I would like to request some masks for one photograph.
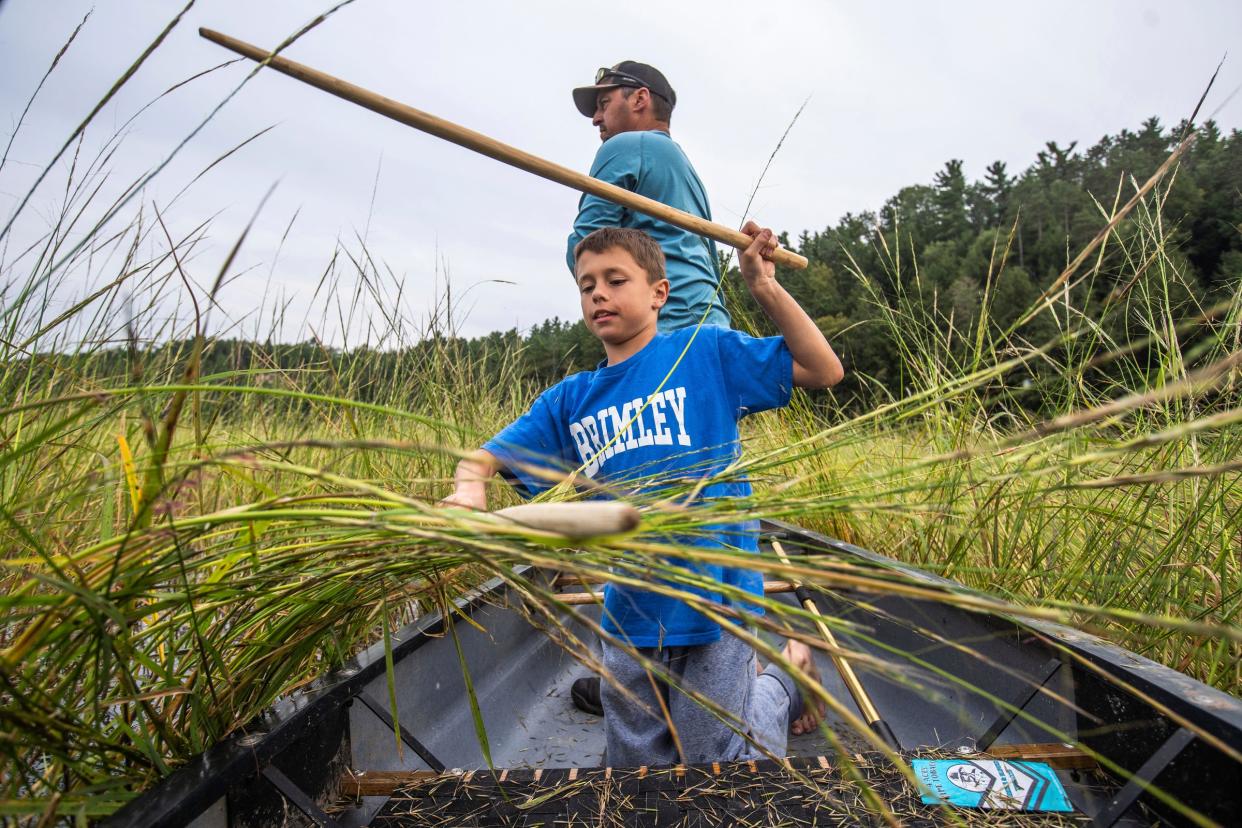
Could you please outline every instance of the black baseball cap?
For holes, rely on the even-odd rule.
[[[599,91],[616,87],[647,88],[652,94],[660,97],[668,102],[670,109],[676,106],[676,94],[662,72],[649,65],[633,61],[622,61],[614,66],[601,68],[597,71],[595,85],[576,88],[573,91],[574,102],[579,112],[590,119],[594,116]]]

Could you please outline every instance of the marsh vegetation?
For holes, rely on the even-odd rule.
[[[800,395],[792,408],[747,420],[745,471],[757,484],[753,499],[697,511],[678,507],[698,483],[633,498],[644,511],[642,536],[560,546],[463,510],[437,508],[458,457],[521,412],[546,380],[592,360],[591,343],[565,323],[469,341],[457,335],[453,304],[413,311],[381,264],[385,251],[341,244],[326,266],[317,301],[324,312],[367,319],[368,340],[343,349],[322,342],[283,344],[212,328],[213,294],[232,266],[202,274],[194,263],[210,224],[176,238],[137,183],[120,202],[101,198],[97,181],[124,141],[87,119],[37,187],[59,204],[51,219],[19,200],[4,225],[0,271],[0,698],[5,815],[104,815],[286,694],[419,613],[444,606],[473,583],[525,561],[615,579],[642,562],[688,584],[661,561],[698,554],[666,539],[737,514],[785,519],[916,564],[994,595],[999,606],[1084,627],[1230,693],[1242,690],[1241,468],[1242,246],[1239,237],[1242,136],[1188,123],[1166,132],[1153,122],[1083,155],[1051,145],[1019,182],[1000,169],[973,187],[952,162],[933,186],[905,189],[878,215],[854,216],[795,242],[813,267],[784,277],[851,362],[852,383],[836,395]],[[802,574],[831,584],[832,564]],[[566,482],[547,497],[586,497]],[[763,329],[734,301],[738,324]],[[32,245],[13,240],[41,222]],[[760,561],[779,578],[779,560]]]

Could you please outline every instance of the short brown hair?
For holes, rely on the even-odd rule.
[[[645,232],[633,228],[603,227],[592,232],[576,244],[573,252],[575,267],[583,251],[598,254],[614,248],[619,248],[630,254],[636,264],[646,272],[649,283],[653,284],[665,278],[665,258],[662,250],[657,242]]]

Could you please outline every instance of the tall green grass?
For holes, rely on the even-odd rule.
[[[324,344],[290,366],[279,346],[216,353],[237,345],[211,328],[212,295],[234,267],[232,254],[218,273],[194,271],[208,225],[175,239],[152,204],[133,206],[120,218],[91,182],[123,144],[109,139],[88,162],[86,138],[75,132],[75,163],[60,182],[60,207],[35,244],[0,262],[0,549],[0,753],[4,758],[2,813],[25,816],[106,814],[297,686],[338,664],[393,625],[443,605],[486,574],[509,578],[551,617],[554,599],[513,576],[510,563],[536,563],[622,581],[654,568],[674,584],[693,585],[695,576],[662,563],[670,553],[693,559],[707,553],[661,539],[731,517],[782,517],[939,572],[998,596],[971,603],[1086,625],[1231,693],[1242,687],[1238,609],[1240,520],[1238,370],[1242,291],[1198,311],[1159,213],[1167,175],[1130,187],[1134,202],[1101,214],[1102,235],[1025,316],[1054,319],[1052,339],[1030,343],[992,323],[987,304],[969,328],[939,312],[906,274],[900,233],[874,240],[888,252],[889,273],[852,273],[868,285],[887,278],[914,291],[875,297],[878,318],[900,345],[909,392],[850,420],[826,414],[824,401],[799,395],[791,409],[747,420],[745,468],[757,482],[755,497],[699,513],[676,508],[692,485],[645,496],[643,535],[568,546],[475,513],[437,508],[458,457],[521,412],[539,390],[522,381],[515,353],[463,360],[451,304],[412,309],[364,244],[332,250],[318,294],[322,313],[368,319],[367,338],[342,351]],[[911,588],[891,576],[852,572],[826,560],[789,567],[765,557],[766,570],[828,586],[864,582],[877,590]],[[1095,250],[1123,248],[1122,290],[1101,307],[1076,306],[1064,286],[1105,276]],[[1112,313],[1132,319],[1128,341],[1108,340],[1099,321]],[[993,259],[991,284],[1006,278],[1003,240]],[[1106,361],[1124,381],[1101,382],[1093,369]],[[40,217],[23,208],[9,225],[26,228]],[[773,629],[798,611],[774,604]],[[264,308],[257,317],[283,322],[280,308]],[[496,503],[515,499],[498,483]],[[564,485],[552,497],[577,497]]]

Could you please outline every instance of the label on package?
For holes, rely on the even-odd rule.
[[[944,803],[971,808],[1069,812],[1074,810],[1056,773],[1047,763],[977,759],[916,760],[910,763],[920,783],[922,801],[927,804]]]

